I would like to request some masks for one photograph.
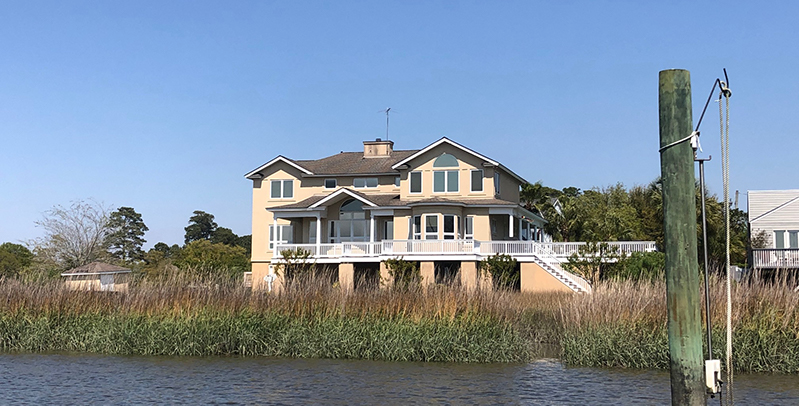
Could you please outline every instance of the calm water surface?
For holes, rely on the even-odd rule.
[[[318,404],[490,404],[571,405],[628,405],[669,404],[669,378],[667,372],[564,367],[555,360],[543,360],[527,364],[496,364],[484,365],[405,363],[344,360],[310,360],[255,358],[196,358],[45,354],[0,354],[0,404],[280,404],[295,405]],[[736,403],[742,405],[799,405],[799,377],[774,375],[742,375],[737,378]],[[718,404],[718,400],[710,400],[708,405]]]

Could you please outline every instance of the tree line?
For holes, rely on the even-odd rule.
[[[6,242],[0,246],[0,277],[27,275],[54,277],[67,270],[94,261],[103,261],[128,267],[152,279],[177,274],[221,274],[235,276],[250,270],[251,235],[238,236],[231,229],[218,226],[212,214],[197,210],[190,216],[185,232],[183,245],[158,242],[148,251],[142,249],[148,229],[140,214],[131,207],[120,207],[113,211],[101,204],[93,201],[76,201],[65,207],[57,205],[45,213],[36,225],[46,231],[44,237],[21,244]],[[523,185],[521,192],[521,202],[528,209],[548,220],[543,229],[557,241],[585,241],[590,243],[637,240],[655,241],[661,250],[663,246],[663,208],[661,182],[656,180],[647,185],[626,188],[621,184],[587,190],[571,187],[560,190],[545,186],[540,182]],[[701,190],[696,185],[698,260],[701,265],[703,246],[707,243],[711,269],[719,269],[724,262],[725,252],[724,206],[714,194],[705,193],[708,240],[703,242],[701,227]],[[658,271],[663,265],[662,253],[636,255],[617,265],[575,264],[592,269],[590,278],[621,276],[635,278]],[[731,207],[731,264],[746,267],[748,248],[762,246],[764,239],[762,235],[748,236],[747,212]]]
[[[656,179],[647,185],[638,185],[627,189],[621,182],[615,185],[583,191],[578,188],[570,187],[559,190],[545,186],[540,182],[523,185],[521,193],[522,204],[528,209],[548,220],[543,229],[557,241],[583,241],[591,243],[610,241],[655,241],[660,252],[664,243],[662,186],[660,180]],[[701,191],[697,182],[695,190],[696,202],[696,226],[699,260],[702,265],[703,246],[707,244],[710,269],[720,269],[725,261],[725,241],[724,204],[715,195],[705,191],[708,242],[703,241],[701,218]],[[746,267],[748,248],[762,246],[762,236],[756,236],[750,240],[747,213],[731,206],[730,215],[731,264]],[[648,256],[636,255],[636,262],[654,267],[662,267],[662,252]],[[607,265],[605,270],[609,275],[629,271],[617,266]]]
[[[132,207],[120,207],[115,210],[95,201],[74,201],[68,206],[57,205],[46,212],[35,224],[44,230],[44,236],[21,244],[7,242],[0,245],[0,277],[20,277],[38,279],[57,277],[64,271],[96,261],[105,262],[126,267],[148,278],[167,278],[177,274],[200,275],[226,275],[232,277],[240,277],[242,272],[250,271],[251,235],[238,236],[229,228],[218,226],[212,214],[198,210],[193,212],[186,226],[183,245],[159,242],[146,252],[143,247],[146,242],[144,236],[149,229],[138,212]]]

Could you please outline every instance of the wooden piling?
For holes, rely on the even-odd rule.
[[[668,330],[670,360],[672,405],[705,405],[705,397],[700,306],[700,291],[697,256],[694,154],[689,141],[684,141],[662,150],[660,154],[664,220],[664,234],[667,292]],[[692,134],[692,118],[690,74],[687,70],[662,70],[659,74],[659,101],[660,143],[661,147],[671,144]]]

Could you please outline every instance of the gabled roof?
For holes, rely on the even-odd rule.
[[[294,162],[308,169],[318,176],[345,175],[365,175],[388,174],[396,174],[397,172],[392,166],[398,161],[402,160],[418,151],[419,150],[393,150],[390,156],[382,157],[364,157],[362,152],[344,152],[316,160],[299,160]]]
[[[129,273],[132,271],[126,268],[101,262],[93,262],[88,264],[77,267],[67,271],[66,271],[60,275],[64,276],[89,275],[110,274],[125,273]]]
[[[299,170],[306,176],[363,175],[396,174],[396,170],[392,169],[392,165],[399,160],[403,159],[419,150],[394,150],[389,157],[364,157],[362,152],[344,152],[316,160],[292,160],[281,155],[266,163],[245,175],[246,178],[257,179],[257,174],[268,167],[278,162],[283,162]]]
[[[449,139],[446,137],[442,137],[442,138],[402,160],[396,163],[392,167],[392,169],[398,169],[403,165],[405,165],[412,160],[420,156],[438,146],[446,143],[484,161],[492,166],[499,167],[517,180],[522,183],[530,183],[528,182],[500,163],[492,159]]]
[[[346,188],[340,188],[312,205],[308,208],[315,208],[320,206],[330,201],[343,194],[349,195],[349,196],[358,200],[368,205],[373,207],[377,207],[377,205],[369,200],[364,194],[358,193]]]
[[[296,163],[296,162],[281,155],[279,156],[250,172],[245,175],[246,178],[255,179],[259,178],[254,176],[259,172],[268,167],[278,162],[283,162],[297,169],[307,175],[313,175],[313,173],[309,170]]]
[[[751,219],[750,222],[751,223],[771,214],[799,200],[799,196],[796,196],[785,202],[761,214],[756,217]]]

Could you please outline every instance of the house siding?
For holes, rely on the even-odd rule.
[[[775,248],[774,231],[779,230],[799,230],[799,190],[782,190],[778,191],[748,191],[748,209],[751,233],[753,236],[764,230],[768,239],[769,248]],[[792,202],[787,203],[794,199],[798,199]]]

